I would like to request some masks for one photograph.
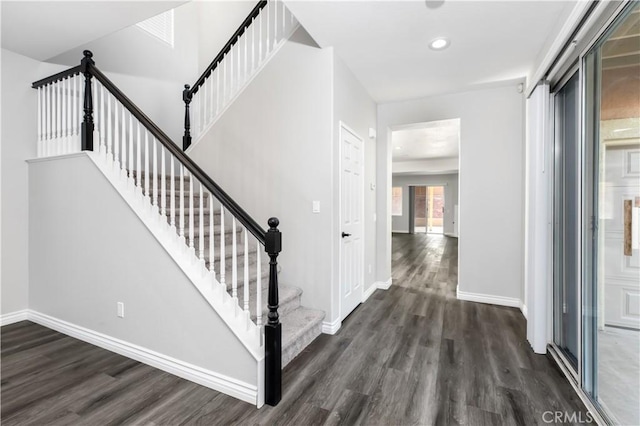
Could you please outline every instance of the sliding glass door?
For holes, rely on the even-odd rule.
[[[583,374],[583,386],[613,423],[640,425],[640,3],[631,3],[584,57],[585,83],[585,133],[589,170],[585,177],[587,200],[585,209],[594,219],[593,236],[585,246],[586,272],[584,286],[583,332],[585,363]]]
[[[640,2],[627,2],[581,57],[573,71],[567,74],[553,90],[554,128],[553,291],[553,348],[577,385],[581,388],[605,421],[613,424],[640,425]]]
[[[580,227],[581,219],[580,196],[580,180],[579,74],[575,71],[562,87],[556,91],[554,98],[555,124],[555,174],[554,233],[554,289],[553,293],[554,307],[554,342],[569,362],[575,372],[577,372],[580,354],[579,347],[579,329],[580,311],[579,307],[580,263]]]

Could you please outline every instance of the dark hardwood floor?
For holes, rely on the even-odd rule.
[[[567,382],[547,357],[533,354],[525,338],[525,320],[517,309],[459,301],[455,297],[457,269],[457,240],[443,236],[411,235],[393,235],[393,286],[387,291],[378,290],[349,316],[336,336],[322,335],[284,370],[283,400],[276,408],[266,406],[259,410],[251,405],[29,322],[23,322],[3,327],[1,337],[1,419],[3,425],[98,425],[121,424],[177,425],[188,424],[219,425],[234,424],[335,425],[339,424],[404,425],[458,424],[487,425],[543,424],[542,414],[546,411],[587,412]]]

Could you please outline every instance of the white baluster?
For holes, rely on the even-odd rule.
[[[215,110],[216,112],[216,116],[219,112],[221,107],[220,105],[221,99],[221,92],[220,77],[221,71],[220,73],[219,68],[216,68],[216,106]]]
[[[52,155],[59,155],[57,143],[54,141],[58,138],[57,129],[57,113],[58,115],[57,106],[57,100],[58,96],[57,95],[58,89],[56,84],[52,82],[51,88],[52,86],[51,93],[52,91],[51,102],[51,117],[52,139]]]
[[[161,174],[160,178],[161,182],[161,208],[160,212],[163,217],[163,225],[165,224],[166,216],[167,215],[166,208],[167,197],[166,190],[166,168],[165,147],[161,144]]]
[[[257,262],[256,269],[257,267],[256,301],[256,327],[257,325],[259,335],[261,336],[262,316],[262,291],[261,280],[262,276],[261,265],[261,246],[260,242],[256,240],[256,244],[257,250],[256,249],[257,258]]]
[[[121,164],[120,159],[120,140],[119,121],[118,104],[114,97],[114,110],[113,114],[114,120],[114,126],[113,130],[114,140],[114,167],[118,172]]]
[[[43,111],[44,117],[44,130],[43,155],[46,156],[50,155],[51,124],[50,113],[51,115],[51,95],[50,91],[51,85],[47,85],[43,87],[44,101],[44,107]]]
[[[199,92],[201,92],[203,113],[205,120],[205,126],[208,124],[209,120],[208,102],[207,87],[208,85],[206,79],[205,81],[201,87]]]
[[[105,98],[106,104],[104,107],[106,111],[106,129],[105,133],[106,145],[106,151],[107,159],[109,162],[113,161],[113,132],[111,110],[111,97],[110,93],[107,93]]]
[[[256,21],[256,17],[252,18],[251,29],[252,36],[251,37],[251,72],[253,73],[255,69],[255,65],[256,35],[256,28],[257,26]]]
[[[287,10],[286,6],[284,2],[280,1],[282,13],[281,20],[281,41],[284,42],[284,38],[286,37],[287,33]]]
[[[97,87],[99,83],[98,81],[94,79],[91,85],[92,98],[93,112],[94,125],[93,134],[93,139],[94,143],[93,148],[94,152],[99,152],[99,138],[96,137],[100,124],[100,119],[99,114],[97,110],[98,106],[98,91]]]
[[[144,170],[145,175],[144,182],[144,191],[145,197],[149,197],[149,201],[151,201],[151,205],[153,197],[150,192],[150,162],[149,139],[149,132],[145,129],[144,134],[145,132],[144,159],[145,157],[144,164]]]
[[[222,59],[223,69],[222,90],[222,98],[221,102],[224,107],[227,97],[228,75],[227,68],[227,66],[228,58],[226,54]]]
[[[243,307],[248,319],[250,318],[249,311],[249,253],[248,236],[246,227],[243,228],[244,244],[244,283],[243,300],[244,302]]]
[[[67,135],[67,130],[66,126],[67,120],[67,82],[66,84],[67,79],[63,79],[59,82],[62,94],[61,99],[61,108],[62,112],[61,121],[61,135],[63,147],[63,153],[70,153],[70,149],[69,142]]]
[[[221,206],[220,213],[220,226],[221,230],[220,235],[220,259],[219,266],[220,282],[223,286],[223,288],[226,292],[226,267],[225,250],[225,246],[226,242],[225,237],[226,231],[225,233],[224,212],[224,208],[225,207]]]
[[[194,242],[194,192],[193,185],[194,177],[190,173],[189,186],[189,195],[188,193],[189,201],[189,216],[188,220],[189,234],[189,248],[195,251]]]
[[[257,63],[257,67],[262,62],[263,50],[263,39],[264,41],[263,31],[264,23],[263,25],[264,18],[265,12],[264,14],[264,9],[262,9],[258,16],[259,24],[259,36],[258,41],[259,45]]]
[[[37,111],[38,116],[37,119],[38,126],[37,133],[38,131],[37,148],[37,158],[42,156],[42,148],[43,143],[42,130],[42,116],[43,118],[42,110],[43,106],[42,97],[43,92],[42,87],[38,87],[37,92],[38,93],[37,98],[38,105],[37,106],[38,110]]]
[[[79,118],[80,112],[77,98],[80,98],[79,91],[78,87],[79,75],[75,75],[73,78],[73,94],[73,100],[74,98],[72,115],[73,119],[72,126],[74,144],[77,148],[77,142],[80,133],[79,126],[80,119]]]
[[[137,124],[136,145],[136,168],[135,181],[136,189],[137,193],[141,195],[142,184],[141,179],[142,181],[142,172],[141,149],[142,142],[141,135],[141,124],[138,120]]]
[[[271,17],[270,8],[271,10],[271,2],[268,2],[264,9],[266,14],[266,43],[265,60],[268,55],[271,47],[270,40],[272,30]]]
[[[170,226],[174,229],[176,225],[175,220],[175,195],[176,197],[175,188],[175,164],[174,160],[175,156],[171,155],[170,160],[170,217]]]
[[[184,182],[185,176],[184,165],[180,164],[180,182],[179,205],[179,235],[183,242],[185,237],[185,227],[184,204]]]
[[[213,274],[215,279],[215,269],[214,265],[215,253],[215,241],[214,218],[213,201],[213,197],[211,193],[209,193],[209,202],[208,200],[209,208],[209,269]]]
[[[133,129],[133,116],[129,111],[129,127],[128,146],[129,150],[128,161],[128,176],[131,180],[133,176],[134,166],[134,153],[133,140],[134,136]],[[128,182],[129,184],[133,182]]]
[[[202,183],[199,183],[199,257],[204,266],[204,200],[203,187]]]
[[[121,177],[127,178],[127,144],[126,125],[126,121],[125,110],[124,105],[121,105],[121,141],[122,145],[121,150]]]
[[[106,111],[105,102],[106,91],[105,87],[101,85],[101,91],[100,114],[101,118],[100,120],[101,124],[100,135],[100,151],[103,155],[107,155],[108,151],[105,140],[106,140],[106,135],[108,132],[108,128],[107,123],[105,119],[105,115]]]
[[[152,183],[151,193],[152,207],[152,211],[157,214],[158,211],[158,200],[159,196],[158,185],[158,175],[157,152],[157,142],[155,136],[152,139],[152,154],[153,158]]]
[[[77,101],[78,107],[78,113],[77,134],[77,138],[76,145],[78,150],[81,150],[81,128],[83,120],[84,114],[83,106],[84,98],[83,79],[83,75],[80,73],[77,78],[78,82],[78,97]]]
[[[278,23],[279,7],[280,2],[275,1],[274,3],[273,24],[273,31],[274,37],[273,44],[273,48],[275,48],[278,42],[278,38],[280,30]]]
[[[59,154],[66,154],[64,145],[62,125],[63,121],[63,117],[62,113],[63,113],[62,105],[63,93],[62,89],[63,89],[62,81],[58,81],[56,85],[58,89],[57,106],[57,123]]]
[[[236,224],[236,219],[232,215],[232,260],[231,258],[232,264],[232,296],[234,299],[234,301],[237,301],[237,256],[238,256],[237,249]]]

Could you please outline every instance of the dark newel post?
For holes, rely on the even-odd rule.
[[[279,220],[274,217],[268,220],[269,229],[266,234],[265,243],[265,250],[268,254],[270,258],[268,298],[268,320],[265,326],[265,400],[266,404],[273,406],[277,405],[281,399],[281,387],[282,371],[281,348],[282,332],[279,320],[278,307],[279,303],[278,288],[277,265],[277,258],[281,250],[281,233],[277,228],[279,224]]]
[[[93,151],[93,131],[94,131],[92,98],[91,81],[92,75],[89,68],[95,64],[92,58],[93,54],[90,50],[83,51],[84,57],[81,62],[81,73],[83,73],[85,77],[84,94],[84,100],[83,104],[84,112],[84,116],[81,128],[81,150]]]
[[[190,114],[189,105],[192,99],[192,94],[190,90],[190,85],[186,84],[183,91],[183,100],[185,104],[185,112],[184,125],[185,129],[183,139],[183,150],[185,150],[189,147],[191,143],[190,126]]]

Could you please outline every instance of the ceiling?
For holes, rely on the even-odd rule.
[[[460,119],[445,120],[414,124],[392,131],[393,162],[424,160],[457,157],[459,157]]]
[[[1,44],[3,48],[40,61],[44,61],[64,52],[173,8],[186,2],[185,0],[173,1],[159,1],[148,0],[144,1],[1,1]]]
[[[332,46],[377,102],[386,102],[411,99],[465,90],[523,78],[531,72],[536,60],[549,38],[554,36],[575,5],[576,1],[423,1],[299,1],[289,0],[287,5],[309,33],[321,47]],[[427,43],[439,36],[449,37],[451,45],[443,51],[430,50]]]
[[[394,127],[391,132],[392,152],[392,174],[435,174],[454,173],[459,170],[460,119],[449,119]]]

